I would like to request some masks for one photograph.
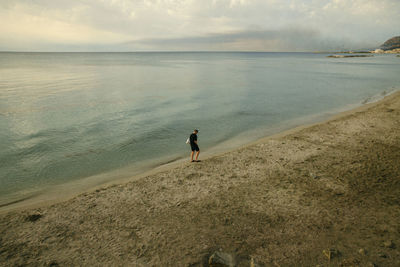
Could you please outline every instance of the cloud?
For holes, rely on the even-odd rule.
[[[34,7],[27,5],[14,4],[8,9],[0,9],[0,16],[2,21],[0,24],[0,49],[9,50],[41,50],[42,47],[48,48],[54,46],[78,45],[107,44],[117,43],[131,39],[131,36],[88,25],[75,20],[75,14],[80,12],[79,8],[71,9],[64,12],[60,10],[38,10]]]
[[[301,52],[305,51],[340,50],[346,47],[360,47],[361,44],[347,40],[341,39],[329,38],[324,36],[317,30],[294,27],[274,30],[262,30],[258,29],[252,30],[239,31],[228,33],[218,33],[201,36],[195,36],[179,38],[154,38],[132,41],[122,44],[123,50],[127,50],[150,51],[155,50],[178,51],[195,51],[199,50],[210,51],[292,51]]]
[[[74,1],[64,0],[1,0],[0,5],[0,50],[30,50],[63,49],[67,47],[86,50],[106,49],[144,49],[161,50],[194,48],[200,50],[230,50],[235,49],[242,50],[267,49],[275,51],[279,49],[301,49],[314,50],[339,46],[356,45],[362,47],[378,45],[388,38],[399,34],[400,21],[398,17],[400,10],[400,1],[396,0],[206,0],[199,1],[193,0],[78,0]]]

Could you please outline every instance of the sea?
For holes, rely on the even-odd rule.
[[[328,54],[318,53],[193,52],[87,53],[25,53],[1,52],[0,57],[0,208],[23,201],[57,198],[68,192],[80,192],[105,183],[116,182],[172,162],[189,161],[190,148],[185,142],[195,127],[199,129],[200,157],[225,152],[269,135],[303,124],[319,121],[339,112],[377,100],[400,88],[400,59],[394,55],[375,55],[371,57],[337,58],[327,58]]]

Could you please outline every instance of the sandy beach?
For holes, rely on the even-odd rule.
[[[179,163],[122,184],[102,187],[58,203],[4,212],[0,216],[0,266],[209,266],[210,258],[216,251],[236,266],[400,266],[400,91],[376,103],[369,104],[337,116],[325,122],[299,128],[261,140],[230,152],[204,159],[198,163]]]

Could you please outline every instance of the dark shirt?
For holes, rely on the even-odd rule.
[[[191,146],[196,145],[195,141],[197,141],[197,135],[194,133],[193,132],[190,136],[190,142]]]

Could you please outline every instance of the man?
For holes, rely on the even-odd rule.
[[[198,158],[200,151],[197,141],[197,133],[200,131],[197,129],[195,129],[192,134],[191,133],[189,140],[190,138],[191,151],[192,149],[191,156],[191,162],[199,162]],[[196,152],[195,160],[193,159],[195,150]]]

